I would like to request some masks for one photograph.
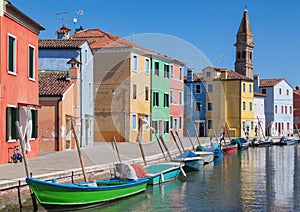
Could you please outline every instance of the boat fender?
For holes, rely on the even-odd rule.
[[[56,178],[52,178],[52,183],[56,183]]]
[[[181,165],[180,167],[181,171],[185,178],[187,176],[185,172],[182,167]]]

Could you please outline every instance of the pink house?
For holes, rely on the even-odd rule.
[[[0,63],[1,67],[0,78],[0,115],[1,119],[0,124],[0,164],[11,162],[11,157],[14,151],[14,147],[18,146],[18,136],[15,122],[23,118],[21,111],[27,110],[32,119],[30,126],[32,130],[30,138],[31,150],[27,156],[32,157],[38,156],[39,146],[39,141],[37,132],[38,122],[39,97],[38,94],[38,36],[41,30],[45,30],[42,26],[34,21],[16,8],[8,1],[4,0],[0,0],[0,49]]]
[[[170,130],[174,133],[176,131],[181,139],[183,135],[183,131],[184,109],[184,66],[185,64],[179,61],[175,60],[173,60],[173,61],[170,65]],[[170,139],[173,140],[173,136],[170,136]]]

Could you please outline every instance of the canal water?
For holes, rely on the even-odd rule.
[[[212,163],[205,165],[201,171],[187,172],[187,177],[181,176],[178,180],[158,186],[148,186],[146,192],[131,197],[107,204],[98,208],[89,209],[90,212],[101,211],[300,211],[300,152],[300,145],[298,146],[278,146],[251,148],[238,152],[225,155],[223,160],[216,160]]]

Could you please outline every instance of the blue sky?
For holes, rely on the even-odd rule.
[[[128,1],[118,0],[111,1],[93,0],[43,0],[39,1],[33,0],[10,0],[12,4],[46,28],[40,35],[40,38],[55,38],[55,30],[62,26],[62,17],[64,17],[64,24],[74,29],[73,19],[75,15],[78,19],[77,26],[81,25],[85,28],[99,28],[107,32],[126,38],[143,45],[148,48],[186,62],[198,72],[209,63],[214,66],[234,69],[235,51],[234,46],[236,35],[246,4],[249,12],[249,16],[256,46],[254,50],[254,73],[259,74],[261,78],[284,78],[294,87],[300,84],[299,71],[300,57],[299,51],[300,47],[300,0],[281,1],[259,0],[212,0],[208,1],[198,0],[188,0],[184,1],[172,0],[160,0],[144,1],[132,0]],[[158,42],[149,42],[149,35],[157,35]],[[174,41],[174,45],[167,46],[166,37]],[[68,14],[56,16],[56,12],[65,12]],[[77,10],[84,10],[83,15],[78,15]],[[197,64],[202,54],[204,62]],[[221,55],[225,55],[225,59],[221,60]],[[194,55],[187,58],[187,54]],[[185,44],[187,48],[181,48]]]

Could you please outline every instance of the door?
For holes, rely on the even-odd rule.
[[[71,147],[71,120],[72,119],[68,118],[66,120],[66,150],[69,150]]]
[[[178,130],[178,126],[177,119],[174,119],[174,131],[177,132]]]
[[[198,127],[198,137],[204,137],[204,123],[203,122],[199,122]]]

